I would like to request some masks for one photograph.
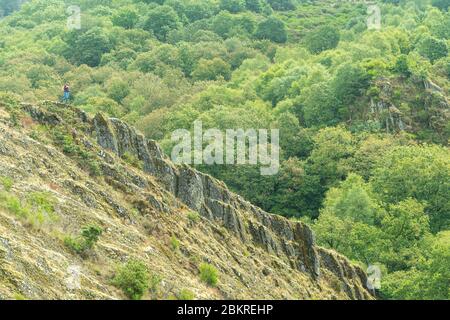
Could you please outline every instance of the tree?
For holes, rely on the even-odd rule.
[[[424,205],[417,201],[411,198],[408,198],[398,203],[399,204],[389,205],[388,214],[384,216],[381,225],[384,231],[392,241],[395,241],[398,246],[405,246],[415,241],[424,237],[429,231],[429,217],[424,212]]]
[[[385,234],[385,238],[391,242],[390,250],[383,254],[383,263],[388,267],[390,271],[403,270],[414,266],[421,254],[420,246],[425,238],[429,233],[429,218],[424,212],[424,205],[411,197],[396,204],[388,206],[387,214],[383,218],[381,222],[381,228]]]
[[[282,21],[273,17],[271,17],[258,24],[257,29],[255,35],[257,39],[267,39],[274,42],[279,43],[285,43],[287,40],[287,33],[285,25]]]
[[[237,13],[245,10],[246,6],[246,1],[244,0],[220,0],[220,7],[222,10],[226,10],[232,13]]]
[[[155,8],[149,12],[147,19],[144,25],[144,29],[148,30],[153,32],[157,39],[161,41],[165,41],[168,33],[170,31],[178,28],[180,24],[179,18],[177,14],[172,7],[166,5],[162,5]]]
[[[128,83],[122,79],[118,78],[113,78],[108,81],[107,85],[108,91],[108,96],[112,99],[118,103],[121,103],[124,98],[130,93],[130,89]]]
[[[408,64],[408,60],[406,55],[400,55],[396,60],[394,68],[394,71],[406,77],[408,77],[411,75],[411,71],[409,69]]]
[[[246,9],[253,12],[260,13],[263,9],[264,3],[263,5],[263,0],[245,0],[245,5]]]
[[[337,217],[330,213],[321,213],[320,217],[313,226],[319,244],[332,249],[337,250],[349,258],[367,264],[374,264],[379,263],[383,252],[389,247],[389,242],[385,240],[382,230],[374,226],[352,220],[348,218],[343,219]]]
[[[139,19],[139,15],[138,15],[137,11],[132,8],[128,7],[124,7],[126,8],[122,8],[112,16],[112,21],[114,25],[122,27],[126,29],[131,29],[135,26]]]
[[[81,34],[70,37],[68,41],[69,47],[68,51],[66,53],[70,60],[77,64],[85,64],[89,66],[94,67],[99,65],[103,54],[109,52],[112,48],[112,44],[109,38],[101,28],[95,27]]]
[[[450,297],[450,270],[448,267],[450,264],[450,231],[444,231],[427,240],[427,253],[424,259],[419,260],[416,266],[408,270],[395,272],[387,274],[382,280],[382,287],[381,292],[383,297],[389,299],[405,299],[448,300]]]
[[[295,9],[295,5],[293,4],[292,0],[268,0],[268,2],[273,9],[273,10],[282,11],[286,11],[293,10]]]
[[[318,83],[304,89],[304,90],[301,94],[303,101],[303,115],[306,125],[309,126],[331,125],[338,122],[337,107],[337,101],[334,96],[334,94],[330,87],[327,83]]]
[[[352,227],[351,221],[347,221],[334,215],[331,213],[322,212],[318,219],[313,226],[317,239],[318,243],[332,249],[342,252],[345,248],[350,247],[349,239],[348,235]]]
[[[413,199],[407,199],[396,204],[387,206],[379,201],[376,194],[372,190],[370,184],[365,183],[362,178],[351,173],[347,179],[337,187],[331,189],[327,192],[319,218],[314,226],[319,242],[331,248],[338,250],[347,256],[365,263],[381,263],[387,267],[389,271],[405,270],[415,265],[422,254],[421,247],[429,234],[429,227],[428,218],[424,211],[424,205]]]
[[[443,11],[447,11],[449,6],[450,6],[450,0],[432,0],[432,5],[438,8]]]
[[[370,78],[365,69],[358,65],[347,63],[339,67],[333,80],[332,79],[331,87],[338,102],[341,107],[339,113],[340,117],[343,118],[351,116],[352,109],[350,107],[354,102],[357,97],[361,96],[368,87]]]
[[[24,1],[20,0],[0,0],[0,19],[2,16],[6,16],[10,14],[14,11],[19,9],[21,5]]]
[[[354,139],[351,133],[341,127],[335,128],[331,127],[322,129],[313,137],[314,147],[310,155],[306,160],[299,163],[286,172],[286,182],[283,181],[284,185],[280,183],[279,192],[288,195],[289,202],[281,202],[283,206],[292,207],[303,214],[315,218],[318,216],[320,207],[326,192],[329,188],[335,186],[346,177],[350,170],[348,163],[348,159],[354,154]]]
[[[337,47],[338,43],[339,43],[340,37],[339,33],[335,27],[330,26],[326,25],[318,28],[319,29],[314,30],[307,35],[305,39],[305,43],[308,48],[310,52],[316,54],[326,50],[332,49]]]
[[[350,219],[354,221],[362,222],[370,225],[374,225],[382,219],[383,211],[379,203],[375,199],[375,197],[369,185],[367,185],[361,177],[351,173],[338,187],[332,188],[327,192],[323,205],[324,205],[324,212],[332,213],[334,215],[342,219]]]
[[[231,70],[229,65],[224,61],[220,58],[215,58],[211,60],[207,60],[202,58],[197,65],[192,74],[193,79],[198,80],[216,80],[220,77],[222,77],[226,80],[229,80],[231,76]]]
[[[431,228],[435,232],[449,228],[450,224],[450,185],[450,158],[448,150],[442,147],[425,145],[423,146],[402,146],[396,147],[388,151],[378,164],[374,171],[371,179],[371,183],[374,189],[386,203],[397,203],[408,198],[413,198],[419,201],[426,202],[425,212],[429,215]]]
[[[146,265],[141,261],[137,260],[130,260],[125,264],[118,269],[112,281],[115,286],[121,289],[127,297],[133,300],[140,300],[149,288],[149,284],[150,278]]]
[[[433,63],[437,60],[448,55],[448,50],[447,45],[445,41],[434,38],[430,36],[427,36],[421,40],[418,45],[418,50],[419,54],[428,59]]]
[[[300,134],[301,129],[299,121],[295,115],[289,112],[283,112],[279,117],[277,122],[277,126],[280,131],[280,146],[284,156],[284,158],[288,158],[293,157],[301,153],[302,142],[302,138]]]
[[[215,14],[217,9],[215,3],[211,1],[187,1],[189,2],[183,1],[179,1],[184,12],[177,12],[181,16],[183,14],[192,22],[204,19],[211,17]],[[175,6],[171,5],[173,7],[177,10]]]

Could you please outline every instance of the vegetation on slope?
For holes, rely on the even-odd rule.
[[[144,299],[371,299],[364,271],[336,253],[316,246],[311,230],[304,224],[266,213],[227,190],[223,183],[185,166],[171,171],[169,162],[155,166],[153,161],[163,158],[159,148],[147,148],[137,141],[141,136],[125,123],[98,113],[93,120],[77,108],[47,101],[37,104],[18,103],[10,96],[0,96],[0,272],[0,299],[115,299],[119,298]],[[214,203],[213,197],[219,197],[227,202],[200,213],[192,211],[192,203],[198,202],[200,196],[181,186],[189,184],[193,175],[202,177],[212,194],[203,194],[206,203]],[[129,154],[142,156],[145,170],[128,163]],[[164,173],[176,177],[178,189],[174,190],[164,183]],[[97,164],[101,174],[94,175],[84,158]],[[121,147],[120,152],[103,143],[107,140]],[[36,217],[43,217],[39,224],[28,223]],[[54,139],[55,130],[61,136],[73,139]]]

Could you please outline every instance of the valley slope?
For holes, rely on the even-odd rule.
[[[120,299],[125,297],[111,282],[118,266],[133,258],[143,261],[155,278],[162,279],[155,288],[143,297],[150,299],[171,299],[188,288],[197,299],[373,299],[366,287],[366,276],[363,270],[335,252],[318,247],[308,225],[264,212],[230,191],[222,182],[186,166],[175,166],[164,156],[156,142],[148,140],[123,121],[107,117],[99,112],[93,119],[77,108],[51,102],[42,102],[38,106],[7,100],[0,104],[0,177],[12,182],[0,186],[0,299]],[[78,234],[82,227],[93,224],[100,226],[104,231],[94,249],[81,256],[70,250],[64,243],[65,236]],[[199,266],[208,262],[218,270],[219,280],[217,287],[208,286],[199,279]],[[26,206],[30,198],[37,199],[27,212],[16,208]],[[43,210],[39,204],[52,203]]]

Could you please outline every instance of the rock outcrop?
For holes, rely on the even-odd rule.
[[[319,254],[316,246],[313,232],[308,226],[300,222],[294,222],[277,215],[270,214],[244,200],[239,196],[230,192],[224,184],[210,176],[186,166],[176,167],[167,159],[154,141],[147,141],[145,137],[119,119],[107,119],[103,114],[97,114],[94,120],[93,129],[96,133],[98,144],[122,157],[128,151],[143,161],[145,171],[156,176],[165,187],[191,209],[197,211],[204,217],[212,221],[220,222],[243,242],[249,241],[263,248],[268,252],[280,256],[284,256],[293,268],[308,273],[315,278],[320,277],[321,265],[336,275],[345,283],[345,289],[352,298],[364,298],[364,285],[356,289],[345,280],[347,276],[353,280],[365,284],[366,280],[363,270],[353,266],[344,258],[337,258],[321,248]]]
[[[23,176],[21,184],[14,187],[14,191],[25,196],[30,188],[39,188],[49,183],[52,187],[51,192],[61,199],[60,224],[54,228],[79,228],[82,221],[98,220],[107,230],[97,250],[103,264],[123,261],[126,256],[146,257],[153,270],[158,270],[171,285],[165,285],[168,293],[182,285],[195,288],[196,298],[263,298],[306,299],[310,298],[341,299],[373,299],[366,287],[366,276],[362,269],[353,265],[344,257],[316,245],[313,232],[306,224],[265,212],[232,192],[221,182],[186,165],[176,166],[164,154],[156,142],[148,139],[121,120],[98,114],[92,118],[74,107],[47,102],[39,106],[21,104],[21,112],[34,122],[45,125],[48,130],[65,131],[71,135],[82,157],[63,154],[68,146],[59,151],[48,144],[47,140],[37,141],[32,125],[19,131],[8,128],[7,120],[0,121],[0,158],[0,176]],[[19,232],[9,237],[0,237],[1,243],[15,243],[24,252],[37,250],[21,243],[18,239],[26,235],[26,243],[41,243],[49,248],[42,258],[58,269],[67,264],[72,265],[70,253],[61,252],[60,244],[42,234]],[[198,259],[211,263],[220,270],[222,278],[218,293],[205,290],[191,274],[197,271]],[[118,294],[108,286],[101,294],[96,291],[102,287],[101,271],[100,276],[93,273],[86,275],[96,287],[89,287],[90,294],[97,298],[115,298]],[[35,277],[22,268],[24,275],[15,275],[30,286],[40,286],[47,275]],[[165,243],[175,235],[183,242],[181,253],[167,252]],[[64,298],[70,293],[52,287],[47,297]],[[102,176],[95,179],[91,177],[92,162],[97,163]],[[13,267],[3,271],[0,265],[0,295],[6,293],[2,287],[2,273],[14,274]],[[0,211],[0,229],[12,223]],[[198,213],[202,223],[196,223],[187,216]],[[45,292],[35,291],[30,297],[45,298]],[[134,167],[125,161],[135,158],[140,165]],[[64,255],[58,264],[52,262],[53,256]],[[26,156],[20,160],[16,155],[24,152]],[[10,265],[18,264],[11,255]],[[14,280],[6,287],[16,287]],[[23,230],[17,226],[10,230]],[[0,261],[3,250],[0,244]]]

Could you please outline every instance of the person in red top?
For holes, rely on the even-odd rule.
[[[63,88],[64,92],[63,98],[63,102],[68,102],[70,98],[70,88],[68,83],[66,83]]]

